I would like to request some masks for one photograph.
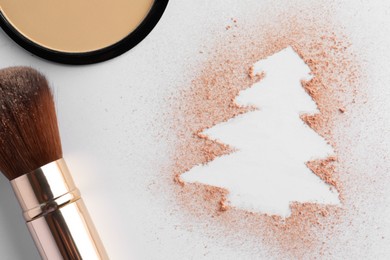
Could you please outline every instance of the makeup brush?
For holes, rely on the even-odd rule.
[[[63,158],[60,138],[52,93],[44,76],[32,68],[26,67],[12,67],[0,70],[0,171],[9,179],[18,200],[23,210],[25,220],[36,245],[43,259],[87,259],[108,259],[108,258],[77,189],[73,181]]]

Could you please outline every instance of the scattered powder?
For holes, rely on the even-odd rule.
[[[334,176],[335,168],[335,163],[337,160],[337,158],[333,156],[330,157],[324,160],[317,160],[311,161],[306,163],[307,167],[309,168],[318,176],[328,184],[336,188],[342,198],[341,194],[341,190],[340,183],[337,178],[337,176]]]
[[[174,162],[172,169],[174,182],[178,184],[174,188],[183,210],[189,211],[194,218],[204,223],[205,227],[212,225],[221,227],[221,236],[233,236],[255,246],[268,246],[270,254],[281,257],[309,258],[321,255],[328,256],[332,253],[327,246],[335,228],[347,210],[345,207],[328,206],[309,203],[295,203],[291,205],[292,215],[286,219],[275,216],[254,213],[228,207],[226,203],[227,190],[200,184],[187,184],[180,179],[180,175],[196,165],[206,163],[222,155],[234,152],[233,147],[211,140],[199,133],[203,130],[253,109],[240,107],[233,102],[240,91],[249,87],[265,75],[254,75],[252,64],[291,45],[310,68],[314,78],[307,82],[302,82],[303,87],[316,103],[321,113],[314,115],[301,115],[302,119],[333,146],[337,155],[338,144],[334,135],[334,129],[345,114],[349,105],[354,102],[359,76],[359,66],[350,50],[348,41],[326,18],[316,19],[314,13],[296,15],[292,12],[276,18],[277,23],[270,19],[261,25],[241,24],[234,18],[230,19],[232,24],[227,26],[214,46],[200,52],[209,54],[208,59],[190,86],[181,92],[181,98],[174,110],[173,123],[176,130],[178,140]],[[324,181],[338,190],[342,204],[343,200],[343,184],[340,180],[339,161],[335,156],[326,159],[307,162],[307,166]]]

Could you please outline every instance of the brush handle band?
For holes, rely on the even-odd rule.
[[[60,259],[73,260],[84,259],[99,260],[108,259],[107,255],[88,213],[86,208],[74,183],[64,160],[61,159],[45,165],[34,171],[19,177],[11,181],[12,186],[24,213],[28,228],[43,259],[48,259],[52,260]]]

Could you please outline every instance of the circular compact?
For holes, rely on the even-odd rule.
[[[115,57],[127,51],[136,45],[148,35],[160,19],[168,3],[168,0],[68,0],[64,1],[56,0],[0,0],[0,25],[7,34],[16,42],[24,48],[34,54],[46,59],[57,62],[69,64],[87,64],[101,62]]]

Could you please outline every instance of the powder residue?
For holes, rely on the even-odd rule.
[[[209,139],[201,134],[202,130],[251,110],[252,108],[239,106],[233,101],[240,91],[249,87],[265,75],[254,75],[252,67],[254,63],[290,46],[296,51],[310,68],[314,78],[307,82],[302,82],[303,87],[316,103],[321,113],[314,115],[301,115],[302,120],[330,143],[336,151],[336,157],[307,162],[307,166],[320,178],[339,191],[342,205],[344,201],[342,194],[346,192],[340,179],[339,164],[337,157],[338,144],[335,137],[334,130],[339,122],[348,111],[348,106],[354,102],[360,71],[356,58],[351,52],[349,42],[332,23],[324,18],[316,19],[314,14],[306,14],[312,19],[303,19],[304,14],[296,15],[292,12],[277,18],[277,22],[270,20],[261,24],[240,24],[236,18],[232,18],[228,28],[221,28],[222,33],[214,46],[208,50],[208,61],[203,64],[197,77],[193,79],[191,85],[182,91],[181,100],[175,108],[173,120],[178,140],[172,173],[174,181],[181,185],[175,185],[175,192],[183,210],[189,211],[194,218],[203,221],[205,228],[209,225],[220,226],[221,234],[238,236],[254,246],[267,245],[271,254],[281,257],[290,257],[299,258],[331,255],[327,243],[334,229],[347,209],[343,206],[339,207],[305,203],[291,203],[291,216],[285,219],[275,216],[250,212],[230,207],[226,198],[227,190],[205,185],[184,183],[179,176],[195,165],[206,163],[222,155],[234,152],[234,148]]]

